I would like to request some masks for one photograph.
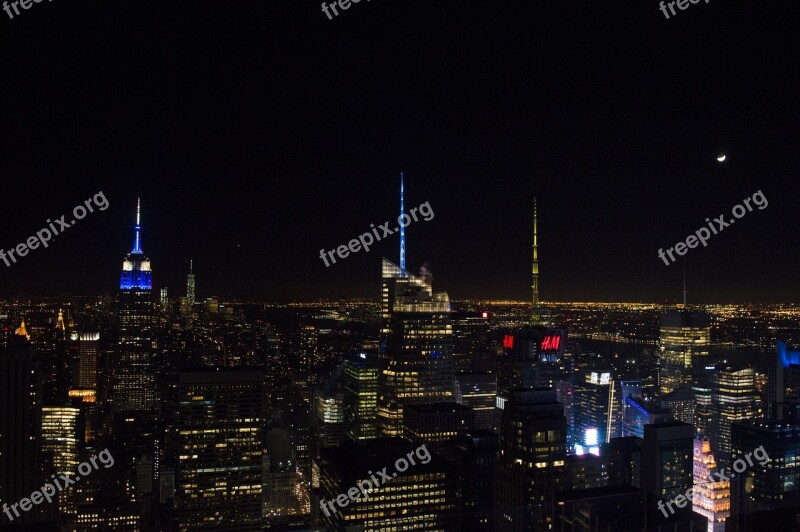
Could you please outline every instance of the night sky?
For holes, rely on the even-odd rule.
[[[229,1],[57,0],[36,4],[11,20],[0,11],[0,113],[3,192],[0,196],[0,248],[8,250],[101,189],[111,208],[89,215],[44,249],[36,249],[9,268],[0,262],[0,297],[20,295],[97,294],[116,291],[123,256],[130,251],[137,193],[142,196],[143,249],[153,262],[155,288],[168,286],[173,297],[184,293],[188,259],[194,259],[199,295],[253,299],[379,296],[381,256],[398,261],[397,236],[326,268],[318,256],[397,216],[399,172],[406,172],[407,208],[429,201],[436,218],[407,228],[409,270],[429,262],[436,288],[455,297],[530,298],[531,198],[539,198],[541,297],[547,301],[677,301],[681,296],[682,264],[664,265],[656,252],[679,241],[760,189],[770,206],[751,213],[686,255],[690,302],[798,301],[798,210],[800,194],[798,13],[796,2],[702,1],[666,20],[654,0],[529,1],[363,0],[330,22],[314,0]],[[722,165],[714,159],[723,150],[729,157]]]

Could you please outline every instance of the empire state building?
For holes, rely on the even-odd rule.
[[[124,259],[120,281],[118,316],[119,331],[118,344],[119,363],[116,369],[113,403],[113,411],[150,411],[156,408],[157,400],[152,361],[152,332],[154,316],[152,293],[152,273],[149,259],[145,256],[141,248],[140,200],[137,204],[136,224],[134,228],[134,243],[133,248]]]

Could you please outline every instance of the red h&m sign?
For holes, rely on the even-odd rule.
[[[506,349],[513,349],[514,341],[514,336],[512,335],[505,335],[503,341],[503,348]]]
[[[561,337],[556,335],[551,335],[549,336],[545,336],[541,344],[540,351],[551,351],[559,349],[560,341]]]

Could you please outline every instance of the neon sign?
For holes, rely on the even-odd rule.
[[[541,344],[540,351],[557,350],[559,349],[560,341],[561,337],[556,335],[548,335],[550,336],[545,336]]]
[[[599,374],[599,379],[597,372],[591,372],[588,381],[593,384],[607,385],[610,384],[610,373],[603,373]]]
[[[503,341],[503,348],[506,349],[513,349],[514,342],[514,338],[513,335],[505,335]]]

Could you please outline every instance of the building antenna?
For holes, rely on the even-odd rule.
[[[686,275],[686,259],[684,256],[683,265],[683,304],[685,310],[687,303]]]
[[[537,202],[534,195],[533,210],[533,235],[532,258],[532,302],[531,325],[539,325],[541,321],[541,313],[539,297],[539,275],[538,252],[537,212]]]
[[[140,211],[140,207],[141,203],[140,198],[137,198],[137,207],[136,216],[135,235],[134,246],[133,253],[141,253],[141,232]]]
[[[405,238],[405,228],[402,222],[400,224],[400,268],[404,273],[406,269],[406,261]],[[404,175],[401,171],[400,198],[400,212],[401,220],[404,213]]]

